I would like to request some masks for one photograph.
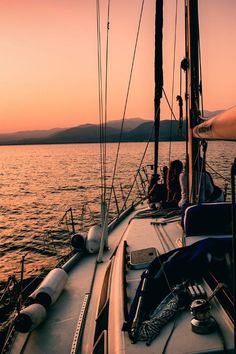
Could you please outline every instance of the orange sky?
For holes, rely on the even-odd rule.
[[[58,127],[69,127],[85,123],[98,123],[96,24],[96,0],[1,0],[0,5],[0,116],[1,122],[0,133],[22,130],[43,129]],[[224,109],[236,104],[236,71],[235,67],[236,59],[236,0],[199,0],[200,14],[204,103],[205,109],[211,110]],[[141,4],[141,0],[111,0],[110,41],[109,69],[108,120],[117,119],[122,117],[136,31]],[[155,0],[145,0],[144,15],[127,112],[126,117],[134,117],[153,118],[153,31]],[[164,0],[166,16],[164,34],[165,48],[165,89],[171,101],[171,85],[175,0]],[[177,69],[184,54],[182,40],[178,39],[176,61]],[[175,76],[176,89],[174,97],[178,94],[179,80],[179,70]],[[162,118],[170,118],[165,104],[162,110]],[[101,0],[101,9],[106,11],[107,1]],[[105,16],[102,16],[103,35],[106,29]],[[183,12],[178,18],[178,24],[183,21]],[[183,26],[179,26],[178,33],[182,34]],[[184,0],[179,0],[179,7],[183,4]],[[103,48],[105,48],[105,35],[103,37]]]

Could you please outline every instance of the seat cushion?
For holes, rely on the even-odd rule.
[[[187,237],[188,236],[213,235],[227,235],[232,233],[232,211],[231,204],[226,202],[219,203],[203,203],[195,205],[190,206],[186,208],[184,218],[184,229]]]

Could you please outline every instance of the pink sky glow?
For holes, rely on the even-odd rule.
[[[98,111],[96,27],[96,0],[91,0],[1,0],[0,5],[0,46],[1,50],[0,65],[0,133],[4,133],[23,130],[46,129],[57,127],[69,127],[87,123],[98,123]],[[236,0],[217,1],[213,0],[199,0],[204,101],[204,107],[208,110],[226,109],[236,104],[236,48],[235,44],[236,32]],[[108,98],[108,120],[118,119],[122,118],[141,3],[141,0],[112,0],[110,10]],[[154,22],[155,0],[146,0],[145,4],[140,37],[126,116],[153,119],[153,70]],[[164,88],[171,102],[171,86],[173,58],[175,5],[175,0],[164,0],[164,71],[165,77]],[[179,93],[179,64],[184,55],[183,34],[183,8],[184,0],[179,0],[178,32],[176,60],[175,90],[173,99],[175,114],[178,115],[175,96]],[[107,1],[100,0],[101,14],[103,60],[105,55]],[[170,118],[170,113],[164,103],[161,118]]]

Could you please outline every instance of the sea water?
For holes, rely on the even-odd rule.
[[[9,275],[15,274],[19,276],[21,256],[25,256],[25,271],[27,275],[31,276],[45,268],[55,265],[60,256],[67,253],[70,249],[70,238],[66,232],[67,230],[71,231],[70,219],[71,213],[67,217],[68,224],[60,222],[66,210],[72,208],[73,217],[76,231],[82,229],[87,230],[90,225],[95,222],[100,222],[100,207],[101,193],[100,182],[102,173],[100,161],[100,144],[66,144],[62,145],[0,146],[0,281],[6,281]],[[123,200],[128,194],[138,169],[147,143],[123,143],[120,147],[120,151],[114,181],[114,190],[120,205],[111,204],[111,217],[115,216],[116,212],[122,208]],[[232,142],[210,142],[208,148],[207,162],[210,166],[229,181],[230,177],[230,167],[236,155],[236,144]],[[185,142],[160,142],[159,160],[161,165],[168,164],[170,147],[171,149],[171,160],[178,159],[185,161]],[[106,153],[106,163],[105,167],[107,191],[109,196],[117,150],[117,143],[107,144]],[[150,175],[153,161],[153,144],[149,144],[143,163],[146,172]],[[215,183],[224,188],[225,180],[221,179],[218,174],[212,173]],[[134,182],[134,191],[130,197],[134,198],[143,192],[139,182],[139,189]],[[142,169],[141,175],[144,181],[146,177]],[[86,216],[82,213],[86,208]]]

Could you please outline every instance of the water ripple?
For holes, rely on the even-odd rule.
[[[65,235],[69,226],[59,223],[66,209],[72,207],[75,221],[78,229],[80,222],[82,207],[87,202],[95,217],[99,222],[100,183],[99,144],[72,144],[70,145],[1,146],[0,163],[1,170],[0,195],[0,256],[0,280],[6,280],[9,275],[14,273],[19,275],[22,256],[27,254],[25,267],[27,276],[31,276],[44,268],[53,266],[61,255],[66,254],[70,250],[69,237]],[[121,145],[120,153],[121,157],[118,163],[115,184],[119,190],[122,183],[125,193],[127,193],[135,175],[146,143],[129,143]],[[208,163],[218,172],[228,178],[230,177],[230,166],[235,158],[236,148],[235,142],[211,142],[208,146]],[[114,157],[116,153],[117,144],[108,144],[107,151],[107,166],[108,186],[113,173]],[[172,159],[184,159],[185,142],[172,142]],[[160,160],[164,164],[168,164],[169,143],[160,143]],[[153,163],[153,147],[151,143],[144,163],[148,165]],[[213,174],[215,181],[223,188],[224,183],[217,174]],[[85,219],[88,226],[93,220],[88,214]],[[117,199],[122,200],[121,191],[117,191]],[[114,205],[110,215],[114,215],[116,209]]]

